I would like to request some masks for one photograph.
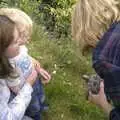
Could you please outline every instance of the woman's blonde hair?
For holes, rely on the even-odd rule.
[[[95,47],[97,42],[101,37],[103,34],[113,22],[118,21],[120,20],[120,13],[119,6],[118,8],[119,2],[116,0],[80,0],[76,3],[72,16],[72,35],[73,39],[74,39],[79,42],[77,43],[79,44],[81,49],[83,50],[86,46]]]
[[[11,20],[15,22],[15,23],[18,28],[18,30],[20,30],[24,29],[25,30],[24,33],[25,31],[24,35],[25,33],[27,38],[28,37],[32,34],[32,30],[33,24],[32,20],[26,13],[19,9],[15,8],[1,8],[0,11],[0,15],[5,15],[11,19]]]

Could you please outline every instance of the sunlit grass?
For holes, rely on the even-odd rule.
[[[87,57],[83,57],[79,52],[76,52],[77,50],[73,42],[70,40],[66,38],[60,40],[56,40],[48,37],[47,33],[43,31],[42,27],[38,26],[36,26],[34,30],[34,33],[32,37],[32,40],[29,46],[30,54],[34,57],[39,60],[42,66],[51,73],[52,77],[52,78],[51,82],[47,85],[45,86],[46,98],[50,106],[48,113],[48,118],[46,118],[46,114],[44,115],[44,119],[47,120],[105,120],[106,118],[102,111],[101,111],[93,105],[88,102],[85,97],[85,91],[84,80],[80,77],[84,74],[88,73],[92,73],[93,71],[90,62],[91,58],[89,54]]]

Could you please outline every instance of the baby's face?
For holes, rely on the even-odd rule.
[[[29,30],[30,29],[26,29],[28,28],[22,26],[22,28],[19,28],[19,33],[21,38],[19,42],[20,42],[20,45],[24,45],[29,42],[30,37]]]

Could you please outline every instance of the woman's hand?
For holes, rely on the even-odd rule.
[[[95,104],[102,108],[109,116],[111,110],[113,109],[112,105],[108,103],[104,90],[104,85],[103,80],[100,85],[100,90],[98,94],[96,95],[91,93],[91,91],[89,91],[89,98],[88,96],[89,101],[90,101]]]

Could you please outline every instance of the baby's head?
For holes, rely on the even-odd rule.
[[[32,31],[33,23],[31,19],[26,13],[21,10],[14,8],[1,8],[0,11],[0,15],[5,15],[11,19],[13,21],[14,21],[19,31],[21,38],[21,42],[20,40],[21,44],[24,44],[29,40],[32,33]]]
[[[81,49],[83,50],[85,46],[86,47],[95,47],[98,40],[100,40],[100,39],[103,34],[109,27],[113,22],[118,21],[120,20],[120,9],[119,9],[117,0],[78,0],[78,1],[75,6],[72,17],[72,33],[73,39],[74,39],[79,42],[77,43],[79,44]]]

